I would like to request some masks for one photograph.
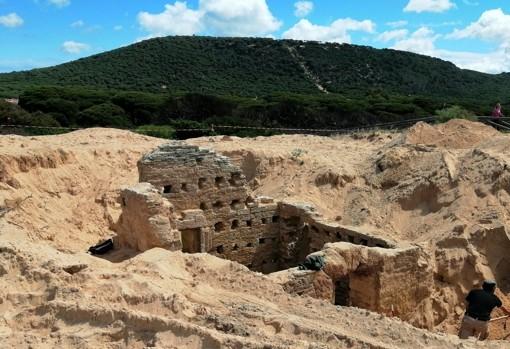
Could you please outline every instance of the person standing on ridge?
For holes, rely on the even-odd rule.
[[[471,290],[466,298],[468,304],[467,309],[460,328],[459,334],[459,338],[464,339],[471,337],[476,337],[484,341],[489,335],[488,328],[491,317],[491,312],[496,307],[501,308],[506,315],[510,315],[510,311],[503,306],[502,302],[494,293],[496,289],[496,282],[491,280],[487,280],[483,282],[482,289],[477,289]]]
[[[492,112],[492,117],[498,119],[504,116],[502,112],[502,108],[500,103],[497,103]]]

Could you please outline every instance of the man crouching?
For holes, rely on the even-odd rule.
[[[502,305],[502,302],[494,293],[496,289],[496,282],[494,281],[488,280],[483,282],[482,289],[475,289],[470,291],[466,299],[468,306],[460,328],[459,335],[460,339],[466,339],[470,337],[476,337],[483,341],[489,336],[488,328],[492,311],[495,307],[499,307],[504,311],[506,315],[510,315],[510,311]]]

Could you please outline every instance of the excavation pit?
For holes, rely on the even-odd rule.
[[[403,247],[370,231],[329,221],[315,211],[312,205],[276,201],[269,197],[251,197],[244,177],[230,159],[205,149],[181,143],[170,143],[162,146],[144,156],[138,163],[140,184],[121,191],[122,213],[117,224],[116,246],[142,251],[156,247],[189,253],[207,253],[242,264],[252,270],[266,274],[281,285],[288,293],[323,299],[333,304],[362,308],[390,316],[395,316],[421,327],[432,328],[436,321],[420,309],[432,307],[431,292],[434,288],[434,275],[429,257],[417,246]],[[296,267],[312,254],[324,255],[325,267],[320,271],[299,271]],[[504,262],[499,268],[506,268]]]
[[[139,162],[140,183],[134,187],[123,190],[121,194],[122,214],[117,225],[116,245],[142,251],[155,247],[159,247],[191,253],[207,253],[243,264],[252,270],[266,274],[288,274],[290,282],[281,282],[290,293],[310,295],[317,298],[324,298],[334,304],[360,307],[389,314],[405,316],[409,309],[400,309],[392,304],[394,296],[386,294],[386,287],[394,286],[393,267],[407,250],[395,250],[396,244],[373,233],[325,220],[311,205],[277,202],[268,197],[250,197],[245,178],[230,160],[209,150],[180,143],[172,143],[160,147],[142,158]],[[296,267],[311,253],[324,253],[327,263],[322,273],[295,273]],[[412,267],[417,261],[416,253],[404,258],[406,265],[399,266],[395,278],[408,278],[411,292],[417,292],[416,287],[422,280],[417,280],[409,274],[416,272]]]

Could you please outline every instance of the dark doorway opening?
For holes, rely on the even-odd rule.
[[[200,238],[201,232],[199,228],[195,228],[197,229],[186,229],[181,231],[181,236],[183,247],[183,252],[188,253],[200,253],[201,251],[201,243]]]
[[[509,293],[510,291],[510,260],[506,258],[504,258],[497,264],[496,269],[496,280],[498,283],[498,287],[505,293]]]
[[[344,306],[349,306],[351,305],[350,296],[350,280],[349,276],[345,276],[335,282],[335,305]]]

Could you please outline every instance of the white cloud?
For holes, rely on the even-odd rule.
[[[419,13],[424,12],[437,12],[437,13],[446,11],[456,6],[454,3],[449,0],[410,0],[406,7],[404,9],[405,12],[415,12]]]
[[[462,23],[462,21],[458,20],[456,21],[448,21],[436,23],[431,23],[421,24],[421,26],[425,26],[431,28],[449,27],[461,25]]]
[[[442,37],[427,27],[422,27],[410,35],[396,43],[392,48],[426,55],[438,58],[452,62],[461,68],[474,70],[489,73],[498,73],[510,71],[510,46],[503,45],[494,51],[486,53],[481,53],[458,51],[453,51],[436,48],[436,40]]]
[[[510,72],[510,49],[508,48],[501,47],[496,50],[491,52],[485,53],[461,52],[454,51],[440,50],[437,51],[438,57],[452,62],[463,69],[467,69],[490,73]]]
[[[460,30],[457,29],[447,37],[454,39],[473,38],[503,43],[507,42],[510,43],[510,15],[506,14],[500,9],[491,10],[485,11],[478,20],[467,27]]]
[[[152,37],[171,35],[191,35],[200,32],[202,28],[202,14],[198,11],[193,10],[188,8],[186,2],[177,1],[174,5],[166,4],[164,12],[157,14],[151,14],[147,12],[142,12],[138,14],[138,21],[144,30],[150,32]]]
[[[194,10],[188,7],[186,2],[177,1],[174,5],[166,4],[164,12],[157,14],[142,12],[138,14],[138,21],[142,28],[150,33],[149,37],[172,35],[190,35],[202,32],[223,36],[265,36],[279,29],[282,24],[272,14],[265,0],[200,0],[198,9]]]
[[[324,26],[316,25],[305,19],[300,20],[297,24],[282,34],[284,39],[309,40],[326,42],[351,43],[350,31],[361,31],[371,33],[375,30],[375,23],[369,20],[359,21],[348,18],[344,19],[339,19],[335,21],[329,26]]]
[[[377,36],[377,40],[383,42],[389,42],[395,40],[402,40],[406,38],[408,34],[409,33],[407,29],[395,29],[397,30],[386,31]]]
[[[279,29],[282,24],[278,19],[273,16],[265,0],[200,0],[199,10],[204,14],[204,25],[212,34],[232,36],[265,36]]]
[[[71,1],[72,0],[49,0],[50,3],[58,7],[64,7],[70,5]]]
[[[465,53],[461,55],[452,55],[452,58],[459,62],[459,65],[470,69],[492,73],[506,72],[510,71],[510,15],[505,14],[501,9],[492,9],[484,12],[477,21],[472,23],[464,29],[457,29],[445,37],[452,39],[478,39],[497,43],[498,47],[494,51],[486,53]]]
[[[24,21],[20,16],[15,13],[11,13],[3,16],[0,16],[0,25],[7,27],[13,28],[16,27],[23,25]]]
[[[402,39],[395,44],[392,48],[399,50],[407,51],[434,56],[435,56],[435,42],[439,36],[435,34],[432,30],[426,27],[421,27],[416,31],[412,33],[409,37]]]
[[[396,28],[407,26],[408,22],[404,20],[400,20],[400,21],[389,22],[385,24],[389,26],[389,27]]]
[[[67,41],[62,44],[62,50],[67,53],[72,54],[78,54],[82,52],[90,49],[90,45],[74,41]]]
[[[116,31],[120,31],[123,30],[123,26],[121,25],[117,25],[112,28]]]
[[[79,28],[84,26],[85,24],[86,23],[82,20],[79,20],[74,22],[71,25],[72,28]]]
[[[295,9],[294,13],[296,17],[305,17],[313,11],[314,7],[314,3],[311,1],[299,1],[294,4]]]

